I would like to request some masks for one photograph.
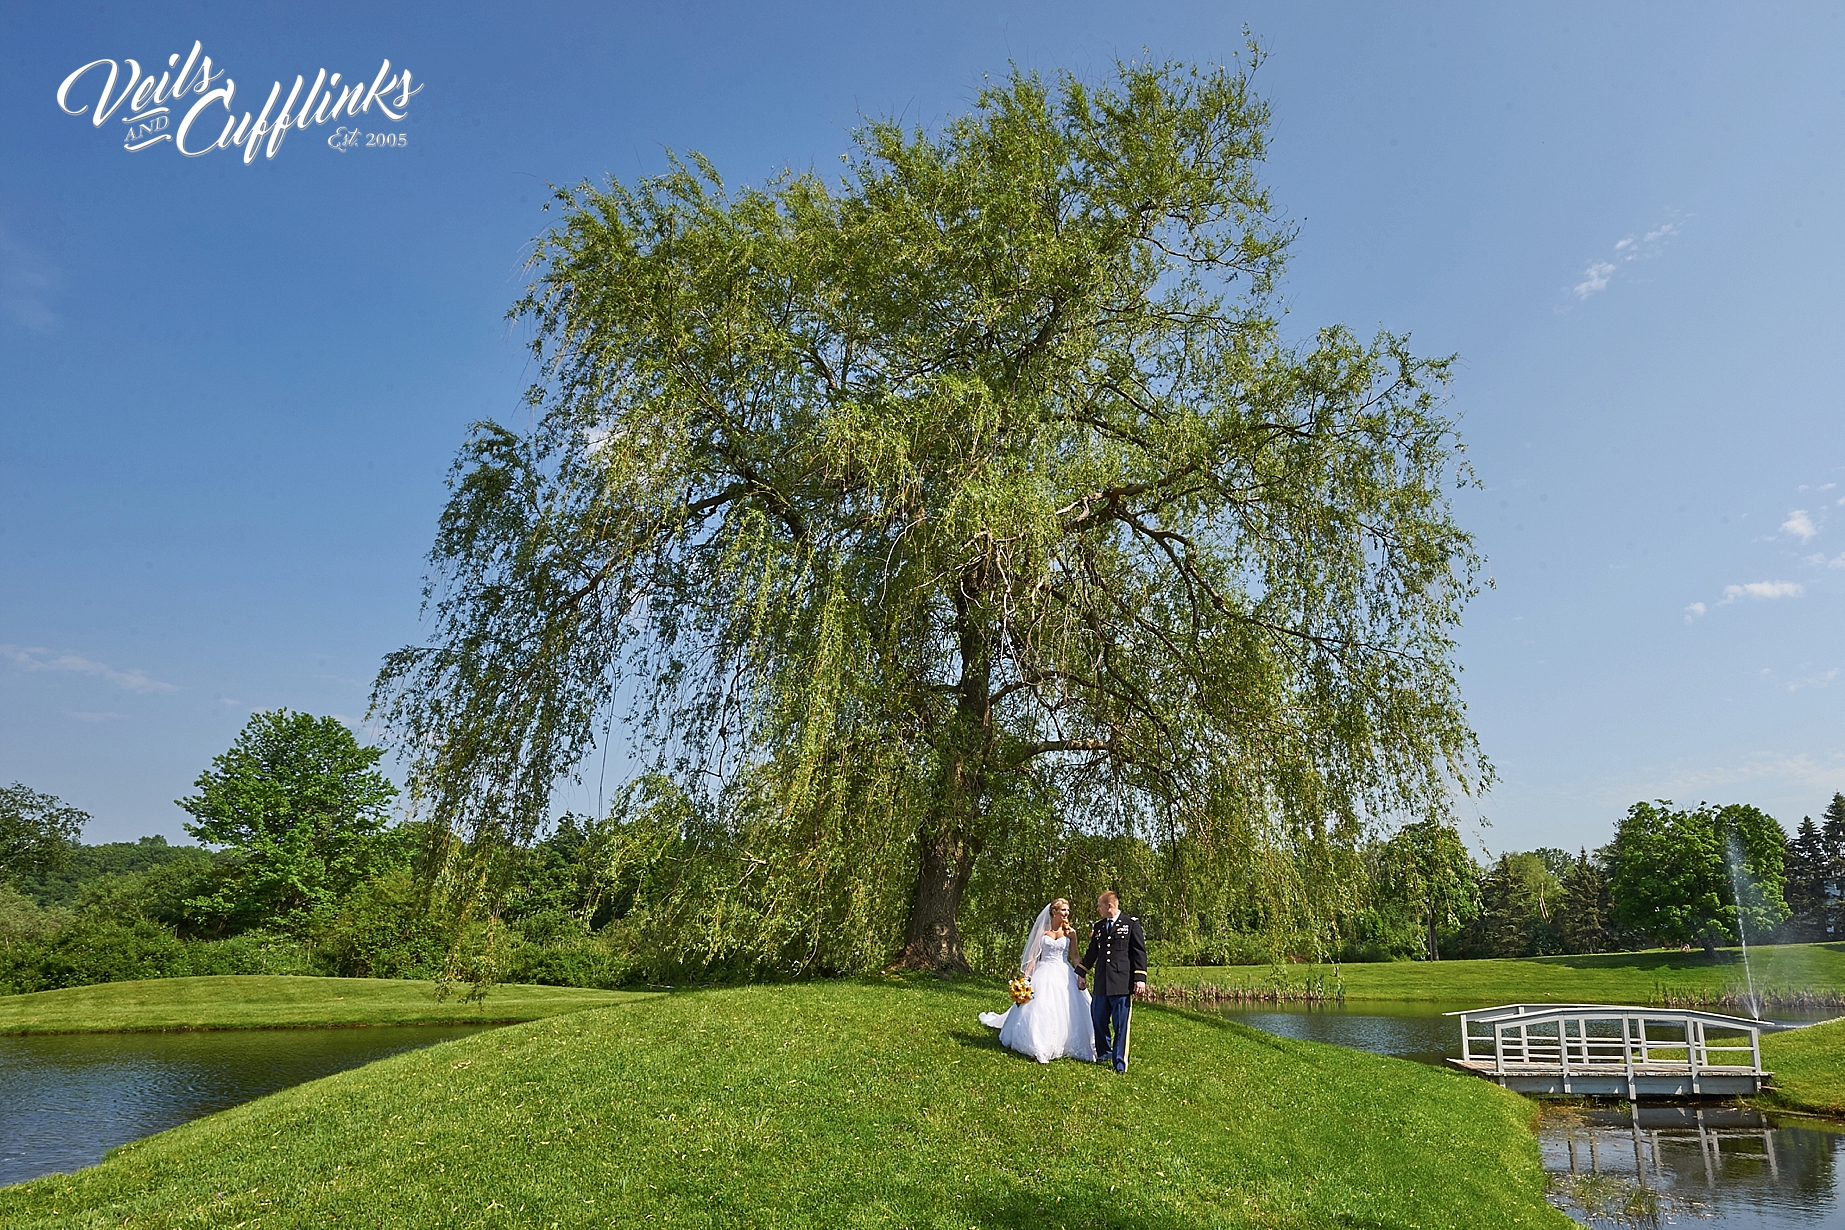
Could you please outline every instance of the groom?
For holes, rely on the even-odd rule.
[[[1128,1026],[1132,995],[1146,991],[1147,958],[1140,920],[1121,914],[1117,894],[1109,890],[1098,897],[1098,920],[1093,924],[1088,945],[1076,970],[1080,979],[1094,970],[1094,990],[1091,1003],[1098,1063],[1111,1059],[1116,1073],[1126,1072]]]

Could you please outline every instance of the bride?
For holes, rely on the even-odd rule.
[[[979,1015],[983,1024],[1000,1029],[1001,1044],[1045,1063],[1062,1056],[1094,1061],[1095,1053],[1089,995],[1082,989],[1068,957],[1076,931],[1070,924],[1069,902],[1060,898],[1047,905],[1038,915],[1021,956],[1021,971],[1030,981],[1034,994],[1024,1005],[1016,1004],[1003,1014],[984,1012]]]

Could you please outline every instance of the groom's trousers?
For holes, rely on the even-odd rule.
[[[1111,1062],[1117,1071],[1125,1071],[1127,1056],[1128,1026],[1132,995],[1105,996],[1098,994],[1092,997],[1091,1006],[1095,1037],[1097,1062]]]

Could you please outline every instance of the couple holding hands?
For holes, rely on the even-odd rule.
[[[1147,958],[1140,920],[1121,914],[1117,894],[1105,891],[1098,899],[1098,918],[1091,928],[1081,960],[1071,957],[1078,930],[1071,924],[1069,903],[1060,897],[1039,913],[1021,956],[1020,968],[1031,989],[1030,997],[1002,1014],[980,1013],[982,1023],[1000,1029],[1001,1044],[1044,1063],[1063,1057],[1112,1063],[1116,1072],[1126,1072],[1132,995],[1146,990]],[[1084,986],[1087,976],[1094,976],[1094,998]]]

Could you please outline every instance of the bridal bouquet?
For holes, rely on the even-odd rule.
[[[1033,989],[1027,977],[1020,975],[1010,980],[1008,987],[1011,999],[1016,1005],[1022,1005],[1030,1001],[1033,996]]]

